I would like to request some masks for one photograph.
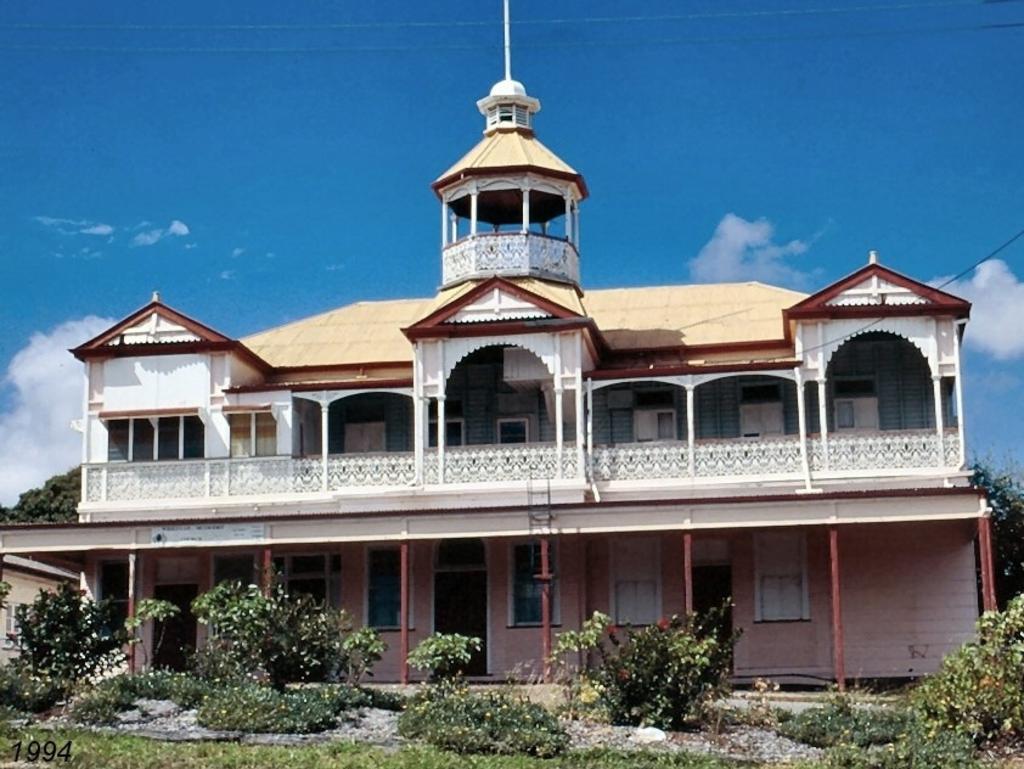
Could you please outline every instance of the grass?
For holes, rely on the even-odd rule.
[[[573,752],[556,759],[536,759],[523,757],[462,756],[427,748],[409,748],[394,752],[343,743],[301,747],[270,747],[241,745],[234,743],[163,743],[136,737],[100,734],[78,730],[59,730],[22,729],[6,732],[0,739],[0,764],[13,759],[12,745],[17,741],[39,740],[72,741],[72,758],[68,765],[77,769],[598,769],[756,769],[752,765],[692,755],[632,754],[604,751]]]

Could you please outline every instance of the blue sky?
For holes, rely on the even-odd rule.
[[[89,316],[119,317],[140,306],[157,287],[167,302],[229,334],[239,335],[355,300],[432,294],[439,279],[439,213],[429,182],[477,141],[483,124],[474,104],[501,75],[500,2],[268,3],[92,4],[9,0],[0,7],[0,231],[0,363],[8,372],[0,398],[0,426],[9,430],[31,396],[11,361],[33,338],[44,348],[62,324]],[[1024,24],[1024,3],[923,0],[892,3],[843,0],[650,0],[646,3],[513,1],[514,73],[544,105],[536,123],[539,138],[585,174],[592,194],[582,212],[582,270],[588,287],[679,282],[717,276],[691,261],[724,232],[738,237],[725,277],[771,278],[804,289],[818,287],[863,265],[868,248],[878,249],[885,264],[925,280],[958,272],[1024,226],[1024,99],[1024,28],[991,25]],[[1002,254],[1006,270],[963,285],[990,315],[983,322],[999,339],[986,345],[969,340],[969,429],[975,450],[1005,455],[1021,432],[1021,418],[1005,404],[1021,401],[1024,348],[1012,332],[1024,318],[1024,240]],[[659,19],[605,22],[628,14]]]

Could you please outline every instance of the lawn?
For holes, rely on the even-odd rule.
[[[72,743],[70,766],[86,769],[592,769],[720,769],[756,769],[753,765],[694,756],[600,752],[573,752],[556,759],[535,759],[522,757],[462,756],[426,748],[411,748],[396,752],[387,752],[373,748],[338,743],[304,747],[272,747],[240,745],[233,743],[162,743],[138,737],[114,736],[78,730],[52,731],[25,728],[3,735],[3,752],[0,767],[14,758],[13,745],[20,739],[25,745],[31,740],[52,740],[61,745],[69,739]],[[40,762],[18,766],[45,766]],[[804,763],[799,769],[817,769]],[[53,766],[63,763],[58,759]]]

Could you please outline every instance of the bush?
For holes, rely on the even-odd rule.
[[[540,757],[551,757],[561,754],[568,745],[568,736],[555,717],[541,706],[503,691],[493,691],[475,694],[463,686],[429,688],[411,700],[399,719],[399,733],[408,738],[420,739],[436,747],[460,753],[502,754],[511,755],[522,754]]]
[[[387,649],[387,645],[381,637],[379,632],[369,627],[363,627],[349,633],[342,642],[342,648],[344,652],[345,680],[350,684],[357,684],[367,675],[372,675],[372,668],[380,660]]]
[[[335,726],[341,713],[353,707],[354,702],[365,703],[365,696],[350,687],[310,687],[282,692],[266,686],[248,684],[220,689],[204,700],[198,711],[198,722],[203,726],[216,730],[260,733],[304,734],[324,731]]]
[[[1000,736],[1024,736],[1024,642],[1024,596],[1012,599],[1003,612],[990,612],[983,615],[977,622],[977,638],[946,657],[939,671],[924,681],[913,693],[913,701],[916,709],[933,731],[948,730],[957,732],[980,744]]]
[[[617,724],[655,726],[665,729],[678,729],[689,721],[699,720],[707,715],[708,707],[727,692],[735,636],[725,637],[721,630],[725,615],[724,610],[715,610],[702,617],[691,615],[686,619],[675,617],[637,630],[629,629],[623,639],[610,627],[607,643],[599,648],[601,663],[589,674],[612,721]]]
[[[826,765],[831,769],[972,769],[979,765],[974,757],[974,746],[970,739],[962,735],[947,731],[930,733],[919,722],[911,721],[907,731],[902,734],[891,744],[866,748],[845,743],[832,748],[826,754]]]
[[[195,708],[212,691],[208,683],[186,674],[163,671],[157,671],[136,675],[123,675],[104,680],[79,694],[70,708],[72,718],[83,723],[98,724],[109,724],[116,721],[117,714],[131,708],[137,699],[153,699],[170,700],[184,708]]]
[[[482,639],[456,634],[445,634],[435,633],[419,643],[408,655],[408,664],[412,667],[429,673],[430,681],[452,681],[461,678],[463,669],[472,660],[472,654],[482,648]]]
[[[0,704],[22,712],[38,713],[48,710],[58,703],[64,695],[64,687],[48,678],[33,675],[26,667],[17,663],[13,663],[0,667]]]
[[[864,747],[894,743],[908,730],[913,719],[913,714],[905,708],[857,708],[849,697],[835,697],[827,706],[809,709],[795,715],[780,725],[779,732],[788,738],[816,747],[825,748],[841,745]]]
[[[40,591],[33,604],[18,607],[20,663],[28,666],[32,673],[68,687],[80,680],[112,669],[121,659],[121,648],[125,640],[124,631],[111,631],[113,615],[107,602],[97,603],[82,595],[68,584],[62,583],[55,591]]]
[[[344,633],[351,628],[346,612],[332,609],[306,595],[289,596],[282,585],[276,586],[270,596],[265,596],[258,586],[227,581],[195,599],[192,608],[199,621],[210,626],[216,664],[211,666],[227,679],[236,677],[239,671],[254,673],[257,678],[266,677],[273,686],[282,690],[287,683],[331,680],[346,668],[347,653],[343,647]],[[210,660],[196,670],[205,672]]]

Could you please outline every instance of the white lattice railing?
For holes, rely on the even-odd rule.
[[[797,436],[781,438],[699,441],[695,444],[694,473],[695,477],[738,477],[791,475],[802,471],[800,441]]]
[[[689,474],[689,462],[687,444],[683,441],[669,443],[642,443],[613,446],[600,446],[594,448],[592,465],[594,479],[599,481],[626,480],[667,479],[685,477]]]
[[[451,447],[445,450],[443,483],[468,483],[543,480],[561,478],[574,478],[577,474],[577,458],[575,446],[568,444],[563,448],[561,477],[558,472],[558,451],[554,444],[519,444]],[[436,453],[426,454],[424,471],[426,483],[439,484],[438,461]]]
[[[934,468],[961,468],[959,433],[955,430],[947,431],[943,436],[941,444],[935,430],[893,431],[862,433],[829,433],[827,440],[827,452],[820,439],[808,441],[812,471],[849,472],[863,473],[878,470],[914,470]]]
[[[573,244],[563,239],[536,233],[505,232],[501,233],[480,233],[466,237],[446,247],[443,252],[443,283],[447,284],[470,277],[499,273],[508,274],[535,274],[579,282],[579,260],[577,252]]]

